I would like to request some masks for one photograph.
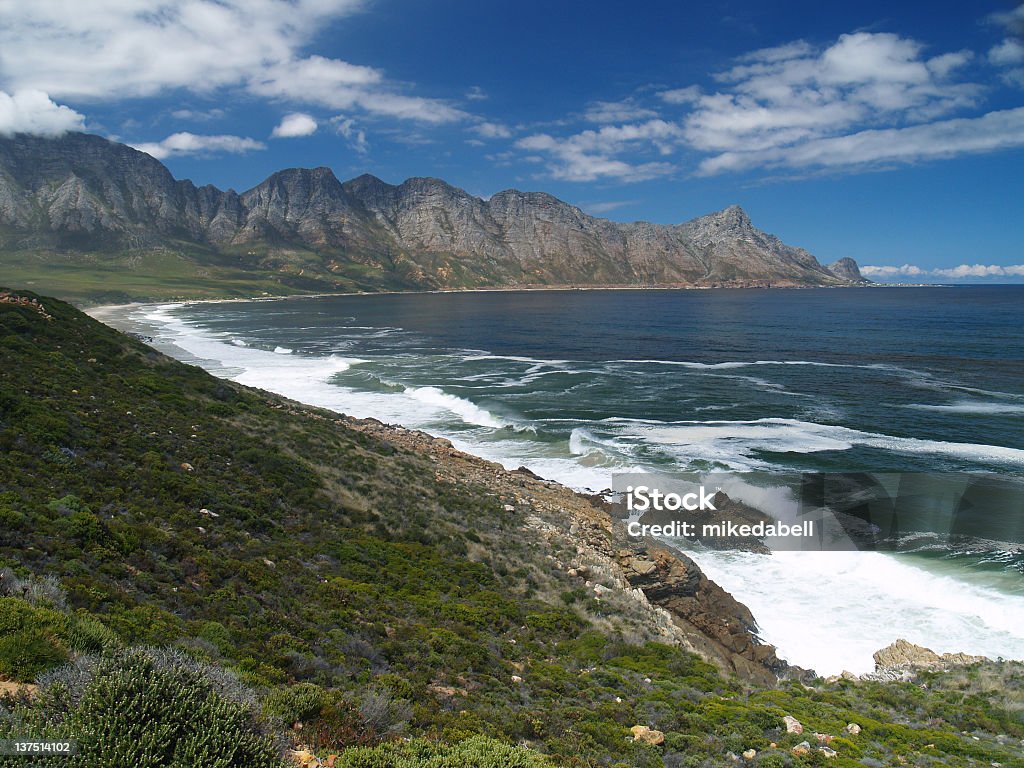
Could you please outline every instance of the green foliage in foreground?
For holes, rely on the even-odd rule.
[[[455,743],[439,743],[420,739],[409,742],[389,743],[371,748],[354,748],[343,753],[335,764],[335,768],[545,768],[551,764],[548,760],[534,752],[523,748],[510,746],[484,736],[475,736]]]
[[[820,751],[798,759],[789,753],[814,731],[838,736],[847,722],[858,722],[863,733],[833,742],[836,768],[905,763],[917,766],[1024,765],[1024,673],[1020,665],[982,665],[946,675],[922,675],[916,682],[824,684],[752,691],[692,655],[654,642],[612,603],[574,596],[576,584],[525,543],[519,516],[504,512],[489,489],[438,482],[427,459],[397,450],[334,422],[333,416],[217,380],[96,323],[61,302],[44,299],[51,322],[29,308],[0,305],[0,677],[44,682],[43,696],[0,704],[0,733],[16,733],[15,726],[158,747],[143,731],[175,732],[189,748],[188,761],[224,759],[210,765],[266,765],[265,745],[291,741],[367,764],[642,766],[649,768],[733,765],[727,754],[756,749],[756,766],[819,765]],[[80,698],[59,698],[59,682],[86,663],[105,664],[104,684],[91,677]],[[633,743],[629,729],[639,723],[664,732],[660,747]],[[791,714],[808,728],[802,737],[783,733],[781,716]],[[232,742],[256,751],[250,764],[227,751]],[[161,753],[154,765],[183,764],[185,753]],[[115,765],[93,751],[78,761],[83,766]],[[175,649],[175,654],[127,650],[144,644]],[[151,711],[137,726],[127,725],[132,712]]]
[[[257,768],[281,767],[279,749],[261,728],[255,698],[229,674],[197,663],[182,654],[139,648],[98,657],[82,656],[73,664],[41,677],[42,691],[36,704],[18,708],[0,722],[0,735],[33,735],[56,740],[74,739],[79,752],[73,757],[57,757],[47,761],[54,765],[153,768],[168,766],[184,768],[220,768],[229,764]],[[15,765],[25,758],[15,757],[0,765]]]

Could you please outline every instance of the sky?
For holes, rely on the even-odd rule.
[[[850,256],[876,281],[1024,281],[1024,3],[999,0],[835,3],[749,0],[706,2],[588,0],[0,0],[0,134],[86,131],[135,146],[164,162],[177,177],[243,191],[281,168],[328,166],[343,180],[368,172],[394,184],[412,176],[435,176],[484,199],[507,188],[547,191],[595,216],[675,224],[738,203],[757,227],[813,252],[823,263]]]

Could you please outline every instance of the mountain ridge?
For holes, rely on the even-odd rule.
[[[621,223],[592,216],[546,193],[507,189],[484,200],[435,177],[412,177],[394,186],[368,173],[342,182],[329,167],[282,169],[243,193],[176,179],[162,163],[141,151],[90,134],[70,133],[55,139],[20,134],[0,139],[0,251],[35,254],[38,259],[66,251],[109,258],[114,254],[149,249],[186,253],[198,268],[229,262],[235,268],[272,275],[286,285],[339,289],[440,289],[574,285],[716,287],[781,286],[792,287],[853,285],[867,282],[844,260],[826,268],[811,254],[756,228],[739,205],[670,226],[643,221]]]

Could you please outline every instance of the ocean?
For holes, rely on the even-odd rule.
[[[215,374],[358,417],[369,417],[447,437],[459,448],[513,468],[521,466],[580,490],[607,490],[614,472],[748,472],[992,473],[999,478],[1024,479],[1024,285],[784,290],[599,290],[363,295],[259,301],[135,306],[103,318],[115,325],[153,336],[158,347]],[[1014,517],[1003,536],[969,543],[947,541],[900,552],[775,552],[714,551],[677,540],[709,575],[753,611],[761,638],[776,645],[781,658],[824,674],[871,671],[871,653],[901,637],[933,649],[1024,660],[1024,520]]]

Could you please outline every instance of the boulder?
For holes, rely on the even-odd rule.
[[[797,719],[789,715],[787,715],[783,718],[787,733],[803,734],[803,726]]]
[[[811,749],[809,742],[805,741],[795,746],[791,749],[791,753],[795,756],[800,756],[809,754]]]
[[[662,744],[665,739],[664,733],[660,731],[651,729],[647,726],[641,725],[635,725],[630,730],[633,736],[634,741],[656,746]]]
[[[911,643],[903,638],[898,640],[873,654],[876,672],[891,669],[929,667],[939,667],[971,664],[990,660],[984,656],[977,656],[961,653],[947,653],[940,655],[930,649]]]
[[[857,735],[861,733],[861,726],[855,723],[849,723],[846,727],[846,732],[851,735]]]
[[[742,752],[742,757],[747,760],[753,760],[756,756],[758,752],[754,749],[749,749]]]

